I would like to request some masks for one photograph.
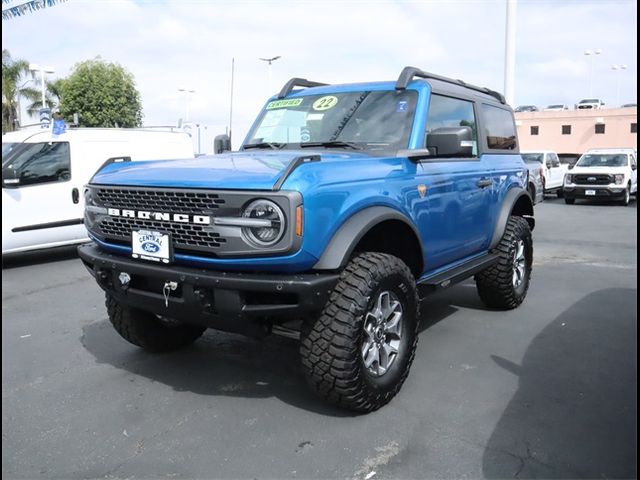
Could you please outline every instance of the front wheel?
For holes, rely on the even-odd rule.
[[[625,188],[624,196],[621,202],[621,205],[624,206],[628,206],[630,202],[630,194],[631,196],[630,189],[630,185],[627,185],[626,190]]]
[[[336,405],[360,412],[368,412],[378,409],[390,401],[399,391],[408,374],[415,353],[418,336],[418,300],[415,281],[409,269],[400,259],[387,254],[368,252],[355,256],[344,270],[325,307],[320,316],[304,325],[301,338],[300,353],[303,367],[308,383],[315,392]]]
[[[191,344],[201,336],[206,328],[197,326],[178,323],[167,319],[163,319],[150,312],[137,309],[120,304],[111,295],[106,294],[106,305],[109,319],[116,330],[125,340],[148,351],[157,352],[165,352],[174,350]]]
[[[529,287],[533,256],[533,248],[531,231],[528,223],[523,217],[511,216],[508,221],[504,234],[496,249],[500,259],[496,264],[478,273],[475,278],[478,293],[484,304],[491,308],[507,310],[515,308],[521,304],[526,296]]]
[[[571,205],[575,204],[575,198],[566,198],[566,197],[564,198],[565,204]]]

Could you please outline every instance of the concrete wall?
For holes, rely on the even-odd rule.
[[[637,124],[637,107],[632,108],[618,108],[595,110],[575,110],[552,112],[531,112],[515,113],[516,122],[521,150],[534,150],[538,149],[553,150],[560,154],[574,154],[579,155],[592,148],[637,148],[637,133],[631,133],[631,124]],[[595,134],[595,124],[604,124],[605,134]],[[562,125],[571,125],[571,134],[562,134]],[[538,135],[531,135],[531,127],[538,126]]]

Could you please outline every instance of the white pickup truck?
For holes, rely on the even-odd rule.
[[[591,199],[616,201],[625,206],[629,204],[631,195],[637,194],[637,168],[636,151],[631,148],[621,148],[619,149],[592,149],[583,154],[565,178],[564,190],[566,204],[574,204],[576,199]]]
[[[543,184],[545,194],[550,193],[556,193],[559,199],[563,197],[563,187],[565,175],[568,171],[568,165],[561,163],[556,152],[544,150],[536,151],[522,151],[521,154],[525,161],[538,161],[543,167]]]

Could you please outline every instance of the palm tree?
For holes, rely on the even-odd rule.
[[[62,91],[64,79],[58,79],[45,82],[45,105],[50,108],[59,107],[61,102]],[[33,101],[28,106],[26,110],[31,115],[37,114],[42,106],[41,92],[40,94],[39,92],[35,100],[29,99]]]
[[[28,61],[20,59],[12,59],[10,53],[7,49],[3,49],[2,54],[2,132],[15,130],[19,123],[19,119],[20,97],[23,97],[32,102],[36,102],[40,95],[37,89],[26,86],[32,79],[26,77],[30,76],[29,65]]]

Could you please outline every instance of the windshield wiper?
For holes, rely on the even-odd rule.
[[[281,149],[288,144],[285,143],[269,142],[258,142],[260,143],[248,144],[243,145],[242,149],[244,150],[249,149],[260,149],[262,148]]]
[[[355,143],[350,142],[338,141],[326,141],[324,142],[305,142],[300,144],[300,148],[322,147],[331,148],[348,148],[354,150],[362,150],[363,147]]]

